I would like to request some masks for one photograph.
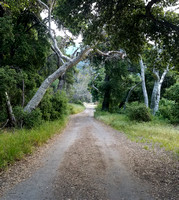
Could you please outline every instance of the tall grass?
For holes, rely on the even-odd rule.
[[[65,126],[67,122],[67,117],[65,117],[61,119],[56,121],[50,122],[45,122],[41,125],[39,127],[33,128],[30,131],[29,129],[15,130],[14,133],[7,132],[7,133],[0,134],[0,168],[1,170],[14,162],[14,161],[19,160],[23,158],[25,154],[31,154],[35,148],[36,147],[41,145],[44,143],[55,134],[60,132]]]
[[[35,127],[31,129],[16,129],[13,133],[9,131],[0,133],[0,170],[4,169],[5,168],[10,164],[11,164],[17,160],[19,160],[23,158],[26,154],[31,154],[37,146],[39,146],[43,144],[44,143],[55,134],[61,132],[62,130],[66,125],[68,120],[68,116],[65,116],[60,119],[55,121],[47,121],[37,127]],[[75,114],[83,111],[85,108],[84,106],[76,104],[70,104],[69,113],[71,114]]]
[[[70,113],[72,114],[76,114],[81,112],[85,110],[85,107],[84,106],[79,104],[69,103]]]
[[[121,131],[127,135],[131,140],[148,144],[151,146],[152,143],[153,147],[156,144],[168,151],[173,151],[179,158],[179,130],[178,128],[164,122],[158,120],[154,120],[150,122],[144,122],[138,123],[140,122],[130,121],[127,117],[127,116],[120,114],[113,114],[106,112],[102,112],[99,111],[95,112],[95,118],[96,118],[100,120],[118,130]]]

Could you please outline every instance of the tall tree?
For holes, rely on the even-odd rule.
[[[145,74],[145,67],[141,56],[140,58],[140,63],[141,73],[142,85],[142,89],[144,98],[144,102],[147,108],[149,107],[148,96],[148,95],[146,87]]]
[[[42,0],[31,1],[36,6],[34,13],[37,18],[40,25],[46,29],[51,43],[51,47],[58,57],[61,64],[57,70],[45,79],[34,96],[25,107],[25,111],[30,112],[37,107],[46,91],[53,81],[62,76],[66,71],[68,69],[75,65],[81,60],[89,54],[92,50],[96,49],[96,45],[107,40],[109,45],[109,49],[119,49],[124,48],[131,57],[141,52],[143,45],[147,39],[158,41],[163,36],[165,48],[168,50],[172,43],[175,48],[170,49],[174,58],[176,54],[178,46],[174,44],[178,42],[178,16],[171,13],[166,14],[163,10],[163,7],[169,4],[173,5],[176,1],[166,1],[163,3],[160,1],[152,0],[146,4],[141,0],[132,1],[132,0],[123,1],[125,0],[117,1],[95,0],[89,1],[75,0],[72,2],[69,0],[59,1],[52,0],[50,1]],[[55,34],[51,26],[53,16],[54,16],[59,25],[67,26],[73,33],[79,34],[81,32],[83,35],[85,44],[91,45],[84,47],[78,56],[73,57],[69,57],[63,54],[61,49],[58,46]],[[121,55],[124,53],[120,51],[112,51],[107,53],[103,53],[100,51],[96,51],[104,56],[108,56],[112,54]],[[43,22],[40,18],[40,12],[45,9],[48,11],[48,16]],[[25,4],[30,2],[30,1],[19,1],[25,8],[31,4]],[[168,38],[171,38],[167,44]],[[17,1],[15,5],[19,5]]]

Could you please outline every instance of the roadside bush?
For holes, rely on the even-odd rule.
[[[49,121],[51,118],[51,114],[53,111],[52,101],[52,97],[53,93],[52,95],[52,90],[48,90],[44,96],[41,102],[40,103],[39,107],[42,113],[42,118],[47,121]]]
[[[24,122],[25,127],[30,129],[31,128],[41,125],[43,121],[42,118],[42,113],[40,109],[38,108],[36,108],[36,109],[31,112],[32,113],[26,113],[25,111]]]
[[[42,113],[42,118],[45,120],[53,120],[61,118],[64,115],[68,114],[68,100],[64,91],[61,91],[54,93],[50,90],[48,90],[41,102],[39,106],[40,109]]]
[[[175,104],[175,102],[164,98],[163,97],[160,101],[159,112],[158,111],[157,115],[160,115],[164,118],[166,118],[170,120],[171,119],[173,114],[172,115],[173,110],[172,112],[173,109],[172,108]]]
[[[52,104],[51,120],[59,119],[59,118],[63,117],[63,116],[68,114],[68,100],[66,96],[66,93],[64,91],[60,91],[60,92],[55,93],[52,98],[51,100]]]
[[[26,114],[21,106],[18,106],[14,107],[13,111],[16,119],[17,121],[17,126],[20,127],[22,122],[24,121],[24,118]]]
[[[145,122],[150,121],[152,120],[152,116],[150,112],[150,108],[149,110],[145,105],[146,104],[140,104],[137,102],[133,102],[135,103],[128,104],[127,107],[126,112],[127,110],[127,116],[128,116],[130,120],[143,121]]]
[[[102,111],[102,103],[100,103],[102,102],[98,103],[95,109],[95,111],[100,111],[98,112]]]
[[[48,121],[52,121],[61,118],[69,113],[68,100],[64,91],[61,91],[54,94],[52,91],[53,90],[48,90],[41,102],[39,106],[39,108],[37,108],[30,113],[24,112],[23,108],[21,106],[17,106],[13,108],[14,112],[17,122],[18,127],[24,126],[27,128],[31,128],[37,126],[41,124],[43,120]]]
[[[24,112],[23,108],[19,106],[17,106],[14,109],[14,113],[17,121],[17,125],[20,127],[22,122],[23,126],[24,126],[29,129],[37,126],[41,125],[43,120],[42,119],[42,113],[40,109],[38,108],[34,110],[30,113]]]
[[[174,101],[163,98],[162,98],[160,102],[159,112],[158,115],[160,115],[164,118],[168,119],[171,123],[175,123],[175,124],[179,123],[179,104]]]

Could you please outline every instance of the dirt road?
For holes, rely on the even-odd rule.
[[[123,135],[97,121],[93,117],[93,108],[89,106],[83,113],[71,117],[70,123],[61,135],[57,137],[53,144],[43,156],[40,167],[32,173],[32,175],[27,179],[19,183],[9,190],[0,199],[3,200],[58,200],[107,200],[141,200],[156,199],[151,195],[152,187],[145,181],[140,179],[135,176],[131,167],[130,158],[130,154],[127,153],[126,148],[130,149],[132,152],[131,142],[126,139]]]

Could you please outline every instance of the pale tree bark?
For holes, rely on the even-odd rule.
[[[5,92],[5,95],[7,108],[9,119],[11,125],[14,126],[16,125],[16,119],[13,113],[13,111],[10,101],[10,99],[7,92]]]
[[[92,49],[88,47],[84,50],[83,50],[79,56],[75,58],[70,61],[65,63],[52,74],[45,79],[38,90],[30,101],[26,106],[23,111],[30,112],[36,108],[39,104],[43,97],[46,92],[46,91],[51,84],[58,78],[63,75],[66,71],[68,69],[74,66],[82,60],[91,50]]]
[[[58,58],[60,62],[58,63],[62,63],[62,66],[58,66],[60,67],[52,74],[46,78],[43,82],[40,87],[32,98],[25,107],[23,111],[30,112],[36,108],[39,104],[42,99],[48,88],[54,81],[60,77],[65,74],[66,70],[76,65],[77,64],[87,56],[93,49],[94,48],[88,47],[87,47],[83,50],[82,50],[80,54],[74,58],[72,54],[72,56],[71,58],[63,54],[59,47],[58,47],[56,38],[55,33],[52,29],[51,26],[51,20],[52,16],[51,15],[53,7],[55,3],[55,0],[51,0],[50,6],[46,4],[40,0],[37,0],[38,3],[48,11],[48,26],[42,23],[41,24],[46,27],[49,33],[52,44],[52,48],[58,57]],[[123,58],[125,54],[125,52],[121,51],[112,51],[105,53],[104,53],[100,51],[98,53],[104,56],[117,55]]]
[[[161,93],[161,87],[165,77],[169,70],[169,69],[168,65],[167,67],[164,71],[161,77],[160,78],[159,71],[160,70],[157,70],[153,69],[153,72],[155,76],[155,80],[152,94],[151,99],[151,105],[150,107],[152,110],[153,115],[157,114],[156,113],[159,109],[159,105]]]
[[[146,87],[145,78],[145,67],[143,63],[142,57],[140,55],[140,65],[141,73],[142,87],[143,94],[144,98],[144,102],[147,108],[149,107],[148,95]]]

